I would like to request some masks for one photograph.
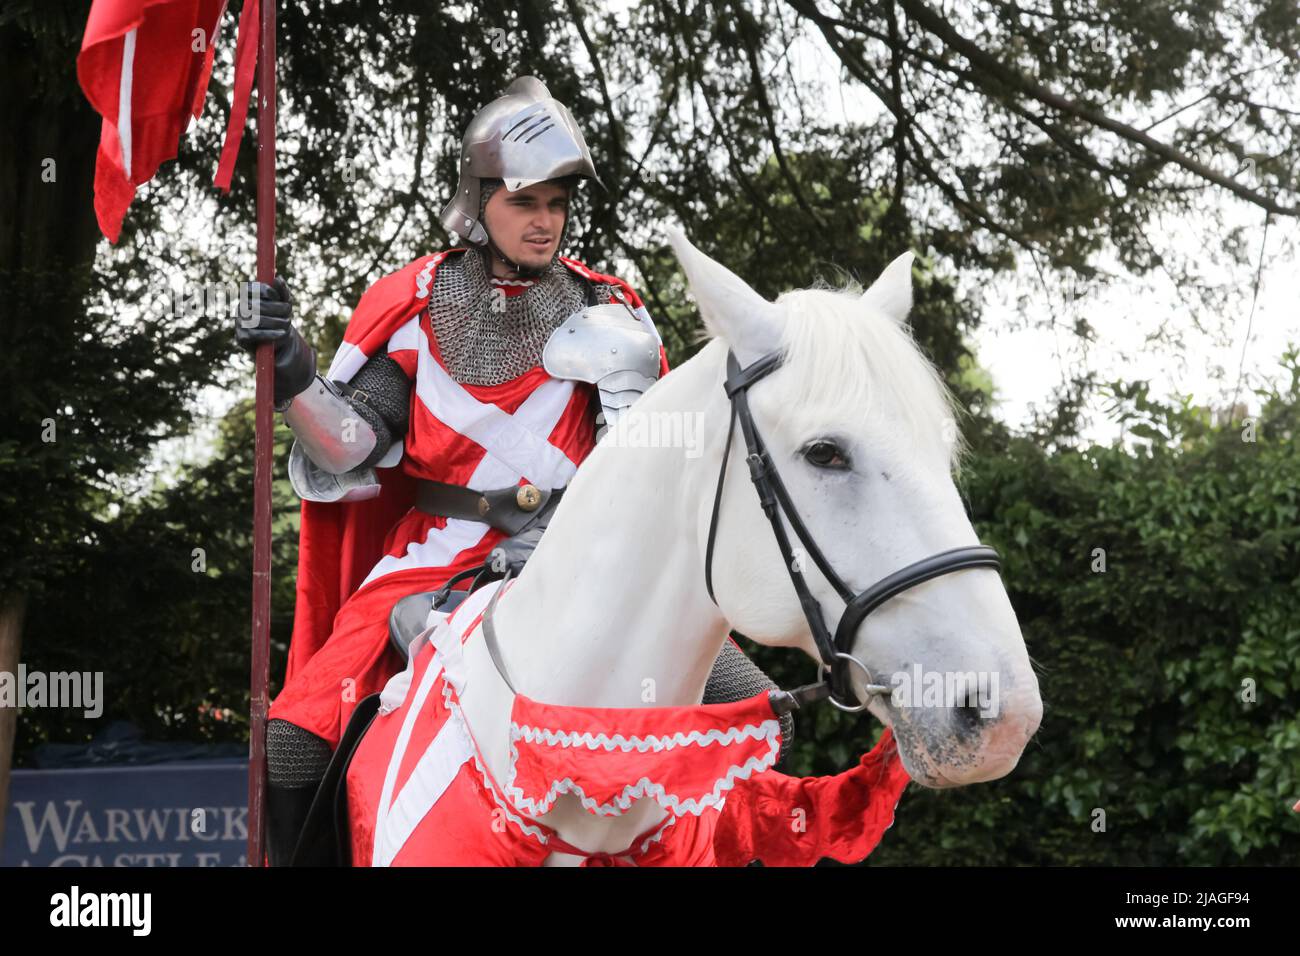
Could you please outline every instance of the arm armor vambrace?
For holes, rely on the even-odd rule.
[[[317,375],[309,387],[295,396],[283,413],[285,421],[293,431],[304,452],[317,467],[331,474],[342,474],[359,466],[368,459],[377,446],[378,438],[370,424],[354,408],[336,384]]]
[[[322,502],[365,499],[377,495],[380,489],[373,469],[406,435],[409,422],[411,384],[399,363],[383,353],[369,359],[347,384],[317,379],[308,391],[326,393],[313,399],[317,404],[296,405],[306,392],[296,397],[284,416],[299,438],[290,451],[289,477],[297,495],[307,500]],[[319,426],[311,433],[302,421],[319,423],[322,415],[334,424],[332,433],[326,425],[325,435],[343,436],[345,424],[354,443],[309,441],[308,436],[321,434]],[[351,452],[348,457],[330,453],[332,449]],[[356,462],[371,440],[370,451]],[[341,471],[336,470],[341,463],[353,462]]]

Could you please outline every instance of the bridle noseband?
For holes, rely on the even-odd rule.
[[[763,510],[770,523],[822,661],[822,680],[784,693],[783,707],[787,710],[824,698],[843,711],[856,712],[865,709],[866,703],[845,703],[853,698],[849,666],[855,665],[866,675],[868,696],[891,693],[893,688],[873,683],[869,669],[850,654],[857,629],[865,617],[895,595],[938,576],[973,568],[1001,569],[999,556],[993,548],[981,545],[956,548],[930,556],[898,570],[856,595],[836,572],[819,549],[798,514],[755,425],[748,401],[748,388],[782,364],[783,354],[774,351],[742,369],[734,353],[728,350],[725,389],[731,404],[730,422],[716,489],[706,551],[706,584],[710,598],[717,604],[713,591],[712,566],[723,488],[736,422],[740,422],[747,451],[746,461]],[[782,511],[803,548],[846,604],[832,638],[823,617],[821,607],[811,591],[795,557],[778,511]]]

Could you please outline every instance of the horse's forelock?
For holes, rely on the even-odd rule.
[[[850,286],[834,288],[823,285],[784,293],[776,301],[786,311],[781,345],[785,352],[793,401],[802,404],[830,403],[860,409],[865,417],[876,410],[880,395],[892,395],[914,440],[928,447],[944,442],[953,472],[959,471],[965,447],[955,423],[961,420],[959,407],[940,375],[918,347],[907,327],[876,313],[861,302],[861,292]]]

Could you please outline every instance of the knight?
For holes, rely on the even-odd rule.
[[[295,436],[289,459],[289,478],[302,503],[294,627],[283,689],[270,708],[266,739],[268,854],[272,866],[290,862],[304,820],[352,710],[404,667],[403,646],[429,617],[436,592],[482,567],[491,554],[520,564],[534,547],[573,473],[616,417],[669,368],[661,339],[641,298],[628,283],[561,254],[569,232],[572,204],[583,179],[602,185],[577,122],[539,79],[525,75],[473,117],[459,151],[459,183],[440,216],[453,245],[380,279],[363,294],[326,374],[318,375],[314,351],[292,324],[292,299],[285,281],[246,284],[247,316],[235,326],[238,345],[251,352],[262,341],[274,341],[276,407]],[[739,700],[774,684],[729,640],[709,682],[705,702]]]

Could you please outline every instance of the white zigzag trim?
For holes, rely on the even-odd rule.
[[[662,841],[665,831],[671,826],[677,822],[680,818],[669,813],[662,826],[657,831],[642,842],[637,851],[638,855],[645,854],[651,844]]]
[[[511,723],[511,741],[522,739],[530,743],[543,742],[549,746],[582,747],[590,750],[603,749],[610,752],[616,748],[629,753],[633,748],[642,753],[652,750],[656,752],[691,745],[707,746],[715,742],[726,746],[749,739],[770,741],[779,728],[778,720],[766,720],[761,723],[729,728],[724,732],[714,728],[702,733],[696,729],[688,733],[676,732],[669,736],[653,735],[625,737],[622,733],[612,735],[556,731]]]
[[[483,783],[484,788],[502,810],[506,818],[511,822],[523,833],[534,838],[543,845],[549,844],[549,838],[540,828],[525,821],[493,787],[490,777],[480,759],[476,741],[472,759]],[[453,689],[450,683],[444,679],[442,692],[444,705],[449,709],[452,718],[460,721],[471,741],[475,740],[457,702],[452,700]]]
[[[509,776],[503,786],[506,796],[523,812],[538,816],[547,813],[559,795],[569,793],[576,795],[587,810],[598,815],[611,816],[626,812],[636,800],[649,797],[673,815],[699,815],[707,808],[721,809],[725,803],[725,793],[733,789],[737,780],[747,780],[756,772],[764,772],[776,763],[779,753],[779,721],[772,720],[738,730],[732,727],[724,734],[716,730],[703,734],[695,730],[688,734],[676,733],[670,737],[624,738],[620,735],[610,738],[603,734],[570,734],[519,728],[512,723]],[[551,735],[565,747],[577,743],[595,750],[597,745],[611,751],[615,745],[627,753],[640,741],[663,741],[661,749],[697,743],[707,745],[712,742],[732,743],[745,737],[767,740],[769,751],[761,756],[751,756],[741,765],[732,765],[715,783],[711,791],[698,800],[669,793],[664,786],[644,777],[624,787],[611,803],[602,804],[587,796],[583,788],[569,777],[553,781],[541,801],[529,799],[515,783],[519,754],[516,742],[529,731],[535,734]],[[637,747],[642,753],[650,747]]]
[[[446,258],[447,252],[441,252],[432,256],[416,277],[417,298],[428,298],[430,291],[429,286],[433,270]]]
[[[527,823],[494,788],[489,775],[480,760],[477,746],[474,746],[473,762],[486,790],[501,809],[506,817],[523,833],[536,839],[544,846],[549,845],[549,838],[538,826]],[[661,842],[667,829],[680,819],[670,813],[663,823],[657,830],[642,841],[636,851],[636,855],[643,855],[653,843]],[[444,686],[442,691],[444,704],[455,718],[460,720],[471,740],[473,740],[458,703],[452,700],[453,687],[444,679]],[[631,855],[624,855],[623,858],[635,863],[635,858]]]

